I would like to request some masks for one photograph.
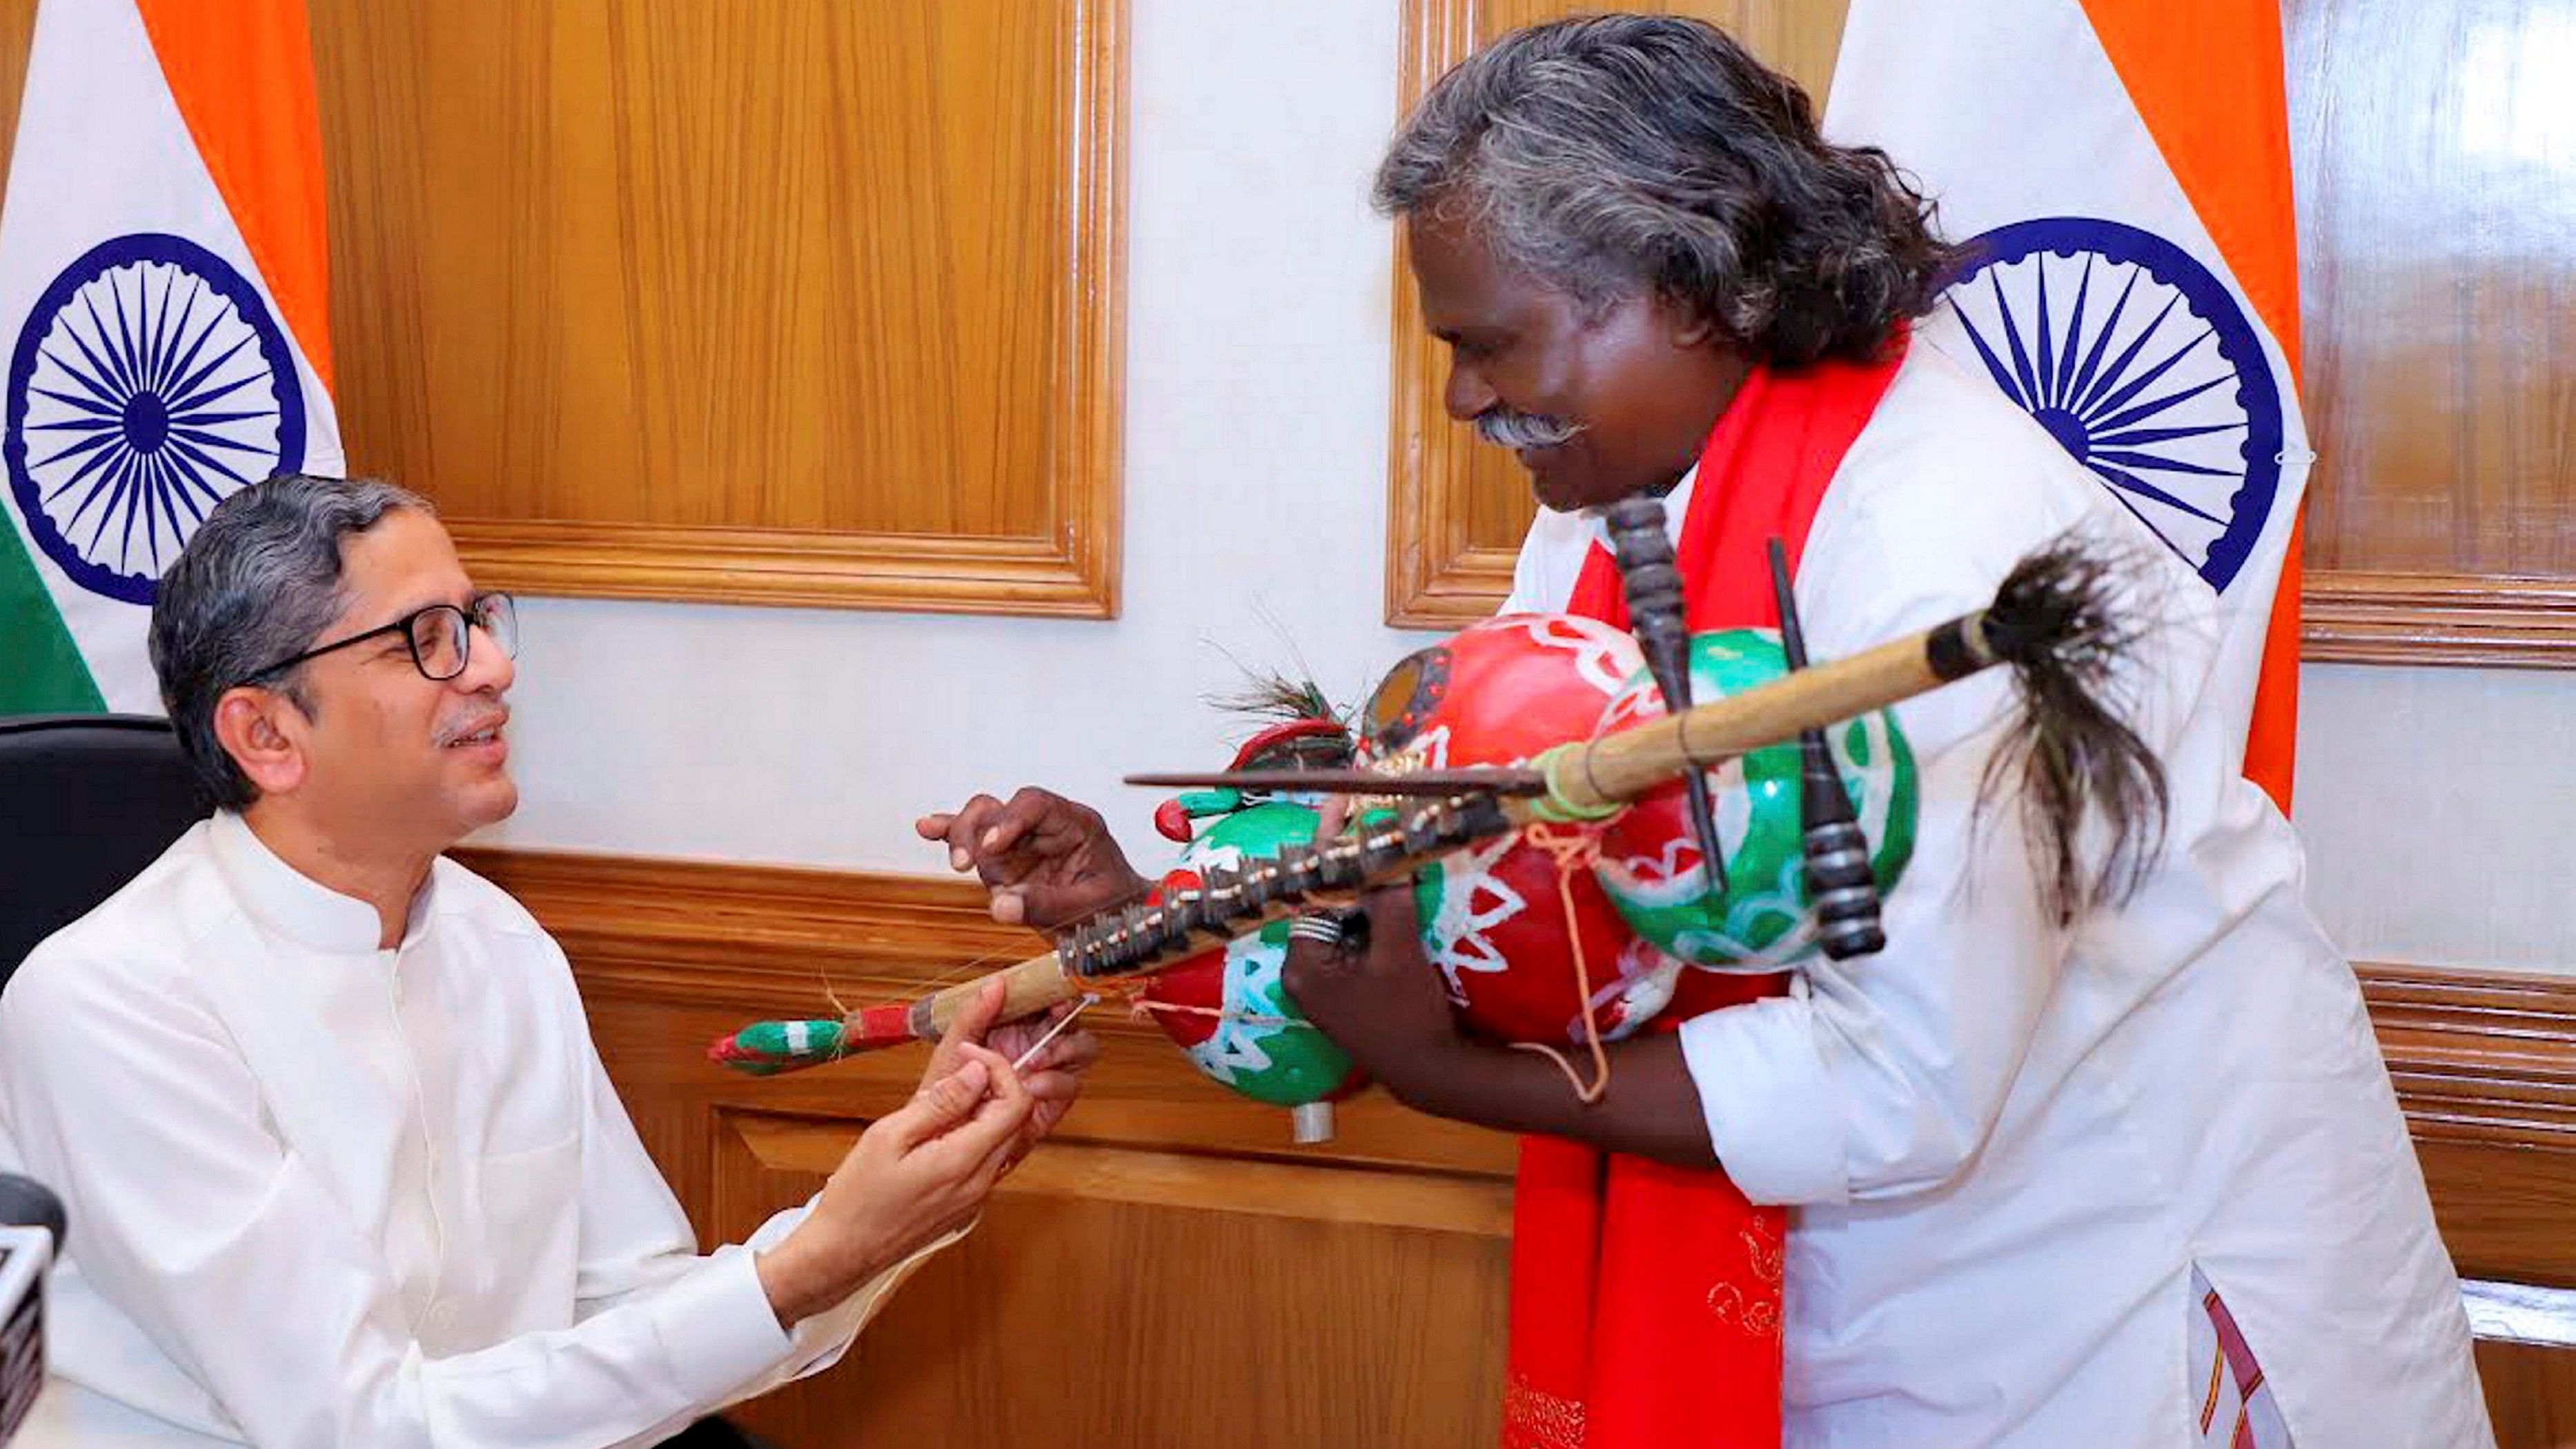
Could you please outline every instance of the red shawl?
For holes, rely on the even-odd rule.
[[[1781,1431],[1780,1400],[1784,1210],[1752,1206],[1722,1171],[1690,1171],[1550,1137],[1523,1139],[1516,1194],[1504,1449],[1778,1449]],[[1723,414],[1705,448],[1677,548],[1692,631],[1779,625],[1767,559],[1768,540],[1781,539],[1793,574],[1824,491],[1886,390],[1904,351],[1901,344],[1872,365],[1826,364],[1788,375],[1756,368]],[[1687,971],[1665,1023],[1781,991],[1787,979]],[[1567,610],[1628,627],[1628,612],[1610,555],[1596,546],[1578,580]]]

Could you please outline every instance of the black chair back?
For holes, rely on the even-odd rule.
[[[180,754],[175,735],[166,721],[139,715],[0,717],[0,985],[42,939],[94,908],[148,865],[210,809]]]

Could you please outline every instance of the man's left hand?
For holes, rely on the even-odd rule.
[[[1367,940],[1362,948],[1334,947],[1292,935],[1282,980],[1301,1010],[1365,1071],[1402,1096],[1410,1083],[1442,1070],[1467,1044],[1442,978],[1422,950],[1413,887],[1408,883],[1370,891],[1364,898]]]
[[[1049,1135],[1072,1106],[1084,1084],[1086,1073],[1100,1053],[1100,1040],[1086,1029],[1070,1026],[1036,1051],[1021,1068],[1021,1081],[1036,1103],[1027,1140],[1029,1146]],[[1073,1003],[1062,1003],[1044,1014],[993,1028],[988,1041],[997,1053],[1015,1063],[1056,1024],[1077,1009]]]
[[[1075,1007],[1070,1003],[1061,1004],[1044,1014],[995,1025],[1006,995],[1000,980],[989,982],[957,1015],[935,1049],[921,1079],[925,1088],[955,1070],[965,1060],[959,1043],[971,1042],[986,1046],[1013,1064]],[[1086,1073],[1101,1051],[1098,1039],[1086,1029],[1068,1028],[1050,1041],[1017,1070],[1020,1083],[1035,1104],[1020,1149],[1022,1153],[1051,1133],[1077,1099]]]

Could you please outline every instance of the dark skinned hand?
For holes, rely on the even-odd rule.
[[[1021,788],[1007,803],[980,793],[955,811],[928,815],[916,821],[916,831],[924,840],[947,845],[952,870],[974,870],[991,891],[991,914],[998,921],[1048,932],[1102,909],[1141,899],[1150,885],[1129,864],[1097,811],[1043,789]]]

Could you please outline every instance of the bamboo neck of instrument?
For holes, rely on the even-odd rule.
[[[1931,630],[1803,670],[1760,690],[1700,705],[1653,723],[1571,748],[1549,762],[1550,813],[1581,819],[1598,817],[1671,782],[1695,767],[1703,768],[1765,746],[1795,739],[1804,729],[1829,727],[1913,697],[1947,682],[1927,659]]]
[[[944,989],[920,1000],[912,1009],[912,1033],[923,1040],[937,1040],[959,1013],[996,979],[1003,983],[1005,995],[998,1021],[1009,1021],[1040,1013],[1060,1003],[1080,998],[1084,987],[1067,971],[1055,951],[1050,951],[1011,966]]]

